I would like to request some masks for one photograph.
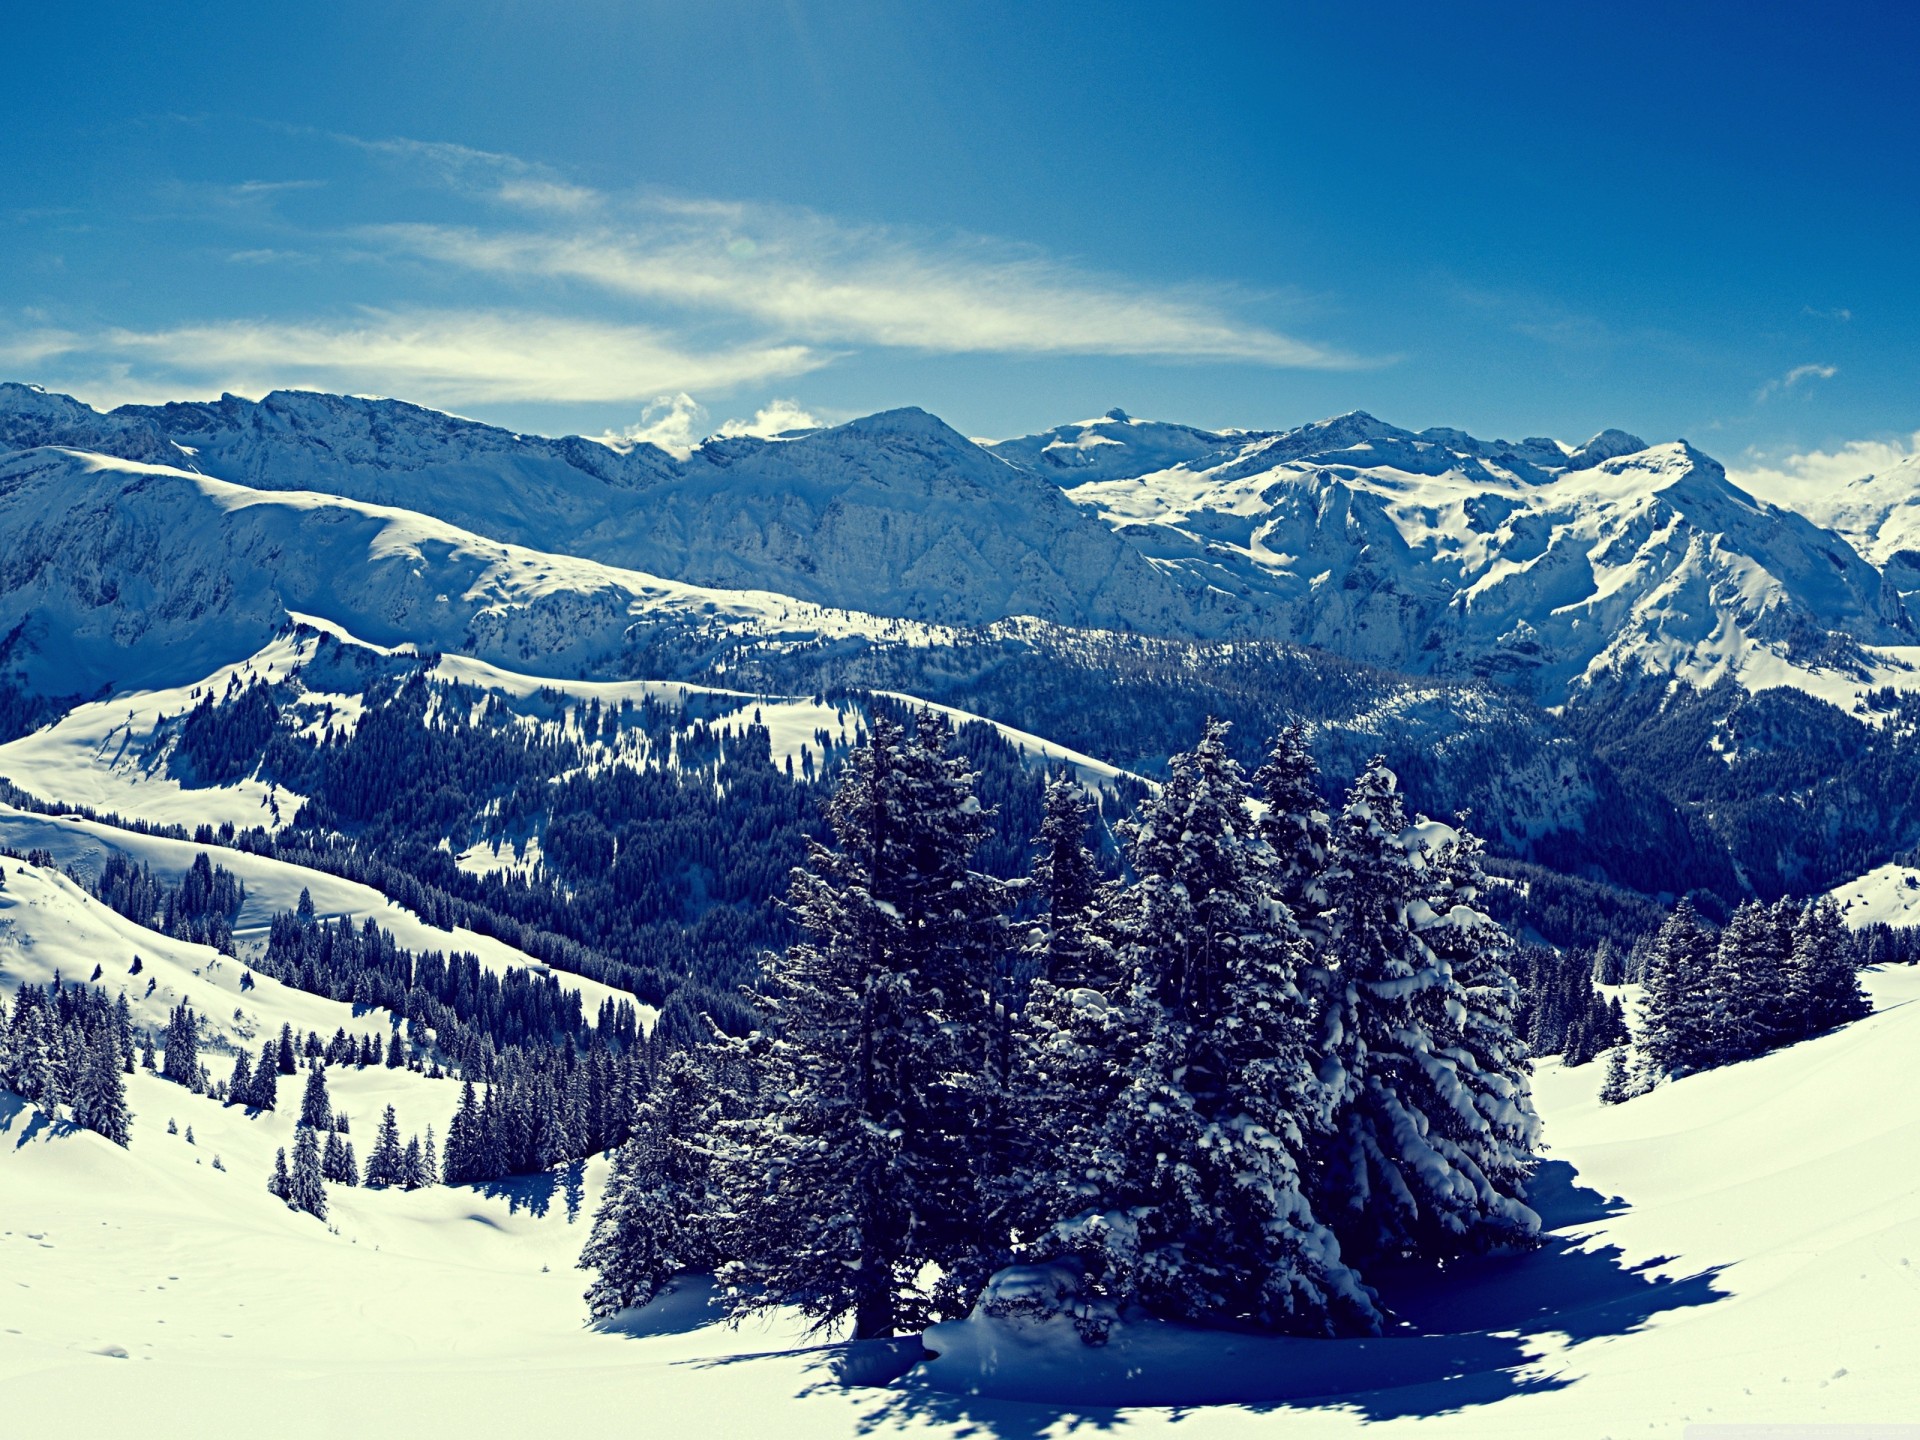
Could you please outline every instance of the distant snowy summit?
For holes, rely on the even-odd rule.
[[[1360,411],[1282,431],[1212,430],[1138,419],[1120,410],[1015,440],[972,442],[926,411],[908,408],[788,436],[711,438],[682,459],[652,446],[522,435],[401,402],[294,392],[98,412],[66,396],[0,385],[0,450],[15,451],[0,508],[0,535],[18,559],[0,593],[0,621],[31,634],[51,623],[109,637],[146,628],[110,612],[143,609],[136,554],[102,544],[102,518],[132,512],[182,538],[232,533],[240,513],[264,503],[314,532],[322,498],[363,517],[369,506],[413,513],[405,528],[429,567],[485,541],[704,589],[756,592],[890,621],[969,626],[1025,616],[1063,625],[1187,639],[1264,638],[1296,642],[1411,674],[1491,678],[1550,706],[1600,676],[1795,685],[1847,705],[1858,687],[1902,681],[1919,639],[1906,600],[1920,581],[1920,551],[1857,548],[1866,509],[1810,515],[1764,503],[1730,483],[1721,464],[1682,441],[1654,445],[1612,428],[1577,446],[1553,439],[1483,440],[1454,429],[1403,430]],[[231,605],[318,561],[290,540],[265,540],[238,572],[229,550],[204,557],[203,607]],[[355,625],[385,589],[411,587],[388,542],[326,556],[325,587],[355,592]],[[1920,473],[1873,482],[1873,515],[1920,515]],[[555,561],[543,604],[565,590],[590,610],[606,576]],[[407,604],[461,609],[467,583]],[[242,487],[258,501],[190,482],[192,476]],[[169,486],[124,462],[180,477]],[[302,603],[325,609],[308,578]]]

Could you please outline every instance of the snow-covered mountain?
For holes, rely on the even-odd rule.
[[[769,593],[697,587],[572,556],[534,551],[475,534],[428,515],[309,491],[258,491],[183,470],[58,449],[38,449],[0,457],[0,627],[12,636],[8,660],[31,687],[57,695],[183,683],[255,652],[295,614],[319,617],[377,644],[451,650],[510,665],[537,658],[550,674],[613,673],[655,625],[719,635],[743,630],[760,640],[790,634],[808,639],[930,631],[881,617],[835,611]]]
[[[1543,439],[1483,442],[1455,430],[1408,432],[1358,413],[1279,434],[1198,436],[1192,457],[1162,464],[1178,446],[1153,426],[1112,417],[995,447],[1037,470],[1060,473],[1071,497],[1168,570],[1240,596],[1272,633],[1393,668],[1423,673],[1488,675],[1554,705],[1590,673],[1676,675],[1704,685],[1728,675],[1835,690],[1905,666],[1906,656],[1876,656],[1863,647],[1907,646],[1920,639],[1895,587],[1840,535],[1740,491],[1713,459],[1683,442],[1650,446],[1625,432],[1606,430],[1578,448]],[[1058,456],[1086,454],[1093,477]]]
[[[1859,687],[1907,681],[1920,635],[1902,597],[1920,588],[1920,564],[1901,538],[1920,531],[1920,474],[1875,476],[1808,514],[1760,501],[1731,483],[1719,463],[1683,441],[1654,445],[1611,429],[1578,446],[1544,438],[1484,441],[1454,429],[1403,430],[1360,412],[1283,431],[1210,431],[1110,414],[1014,440],[976,445],[922,410],[901,410],[782,438],[716,437],[682,460],[651,447],[525,436],[397,402],[291,392],[98,413],[64,397],[0,386],[0,447],[63,446],[204,473],[258,491],[307,491],[422,513],[473,535],[704,587],[757,590],[873,615],[964,625],[1021,617],[1170,637],[1286,639],[1410,673],[1491,677],[1551,707],[1595,674],[1798,686],[1846,706]]]
[[[771,590],[831,606],[964,623],[1023,616],[1179,634],[1195,624],[1182,593],[1131,549],[1068,504],[1055,487],[989,454],[922,410],[893,411],[792,438],[716,437],[681,461],[647,444],[616,448],[590,440],[525,436],[395,401],[276,391],[258,403],[229,396],[217,402],[126,408],[107,416],[24,386],[0,387],[0,446],[59,445],[187,468],[257,490],[312,491],[425,513],[488,537],[712,586]]]

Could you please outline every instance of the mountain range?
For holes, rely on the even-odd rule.
[[[1359,412],[1282,431],[1213,431],[1109,414],[1008,441],[975,442],[917,408],[771,437],[715,437],[682,458],[650,445],[521,435],[397,401],[296,392],[98,411],[66,396],[0,385],[0,625],[12,731],[55,720],[82,699],[189,685],[258,653],[297,620],[375,647],[444,652],[551,679],[673,679],[798,695],[865,686],[949,704],[1150,777],[1206,709],[1241,715],[1244,746],[1284,707],[1315,722],[1318,750],[1349,769],[1354,749],[1379,748],[1413,771],[1416,797],[1437,811],[1469,805],[1499,850],[1563,873],[1647,891],[1765,892],[1837,883],[1920,844],[1920,797],[1897,715],[1920,653],[1913,598],[1920,587],[1920,473],[1909,466],[1789,508],[1747,494],[1702,450],[1607,429],[1583,444],[1401,429]]]

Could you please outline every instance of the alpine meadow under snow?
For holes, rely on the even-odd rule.
[[[1608,429],[1581,444],[1401,429],[1359,412],[1280,431],[1217,431],[1109,414],[1007,441],[971,441],[921,409],[677,449],[515,433],[399,402],[294,391],[110,410],[10,383],[0,408],[0,1431],[493,1433],[634,1423],[788,1435],[1126,1432],[1623,1436],[1698,1422],[1876,1422],[1920,1414],[1920,1200],[1909,1159],[1920,1136],[1920,580],[1907,536],[1920,470],[1899,465],[1831,494],[1743,490],[1701,449]]]

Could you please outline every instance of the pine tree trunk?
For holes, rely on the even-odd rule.
[[[856,1306],[854,1340],[891,1338],[895,1331],[895,1319],[893,1297],[888,1289],[863,1294]]]

